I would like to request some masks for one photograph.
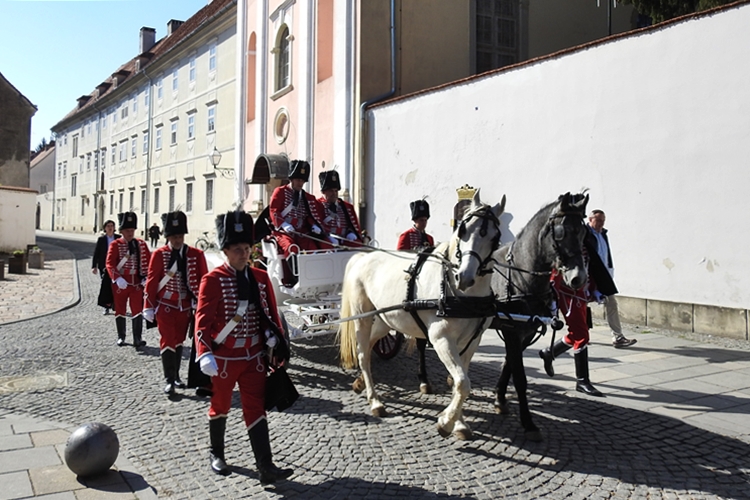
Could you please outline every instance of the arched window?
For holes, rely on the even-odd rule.
[[[290,68],[291,54],[291,46],[289,38],[289,28],[285,24],[280,30],[275,48],[276,56],[276,81],[275,92],[283,89],[291,84]]]

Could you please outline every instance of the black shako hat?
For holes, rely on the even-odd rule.
[[[171,236],[188,234],[187,219],[186,215],[181,211],[176,211],[163,214],[161,216],[164,237]]]
[[[244,211],[228,212],[224,215],[217,216],[216,223],[218,245],[222,250],[233,244],[240,243],[247,243],[253,246],[254,242],[253,236],[254,226],[252,216]]]
[[[324,191],[332,189],[340,190],[341,188],[338,171],[337,173],[334,169],[329,171],[324,171],[319,174],[320,187],[321,191]]]
[[[429,206],[428,202],[423,199],[421,200],[417,200],[410,203],[410,207],[412,216],[411,218],[413,221],[421,217],[425,217],[430,218],[430,213]]]
[[[118,213],[118,222],[119,220],[118,230],[129,229],[137,229],[137,215],[133,212]]]
[[[310,166],[308,162],[303,160],[291,160],[289,168],[289,179],[303,179],[306,183],[309,179],[310,171]]]

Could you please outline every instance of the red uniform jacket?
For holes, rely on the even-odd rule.
[[[128,244],[124,238],[118,238],[112,242],[108,250],[106,262],[107,271],[110,276],[113,283],[121,276],[131,285],[140,285],[143,279],[145,279],[148,273],[150,255],[150,251],[145,241],[137,238],[132,239],[138,244],[140,260],[136,258],[135,254],[129,255]],[[118,266],[124,257],[129,257],[124,265],[118,270]]]
[[[325,217],[323,220],[324,229],[330,233],[345,238],[351,232],[357,236],[357,241],[361,241],[361,228],[356,214],[353,205],[341,199],[336,202],[336,210],[334,211],[327,203],[325,197],[318,198],[318,200],[323,208]]]
[[[295,229],[295,231],[305,234],[309,233],[313,225],[317,225],[324,230],[323,219],[323,209],[314,196],[302,190],[300,192],[300,199],[297,206],[289,209],[284,216],[285,209],[293,205],[293,190],[290,185],[277,187],[274,191],[269,204],[269,211],[272,222],[276,229],[281,229],[282,223],[287,222],[291,224]]]
[[[184,245],[187,276],[186,285],[179,271],[159,291],[159,286],[163,278],[168,275],[172,248],[167,244],[154,251],[151,257],[145,289],[145,308],[155,308],[160,303],[180,310],[191,309],[193,299],[197,299],[201,280],[208,271],[205,256],[202,250]]]
[[[431,235],[419,231],[413,227],[400,235],[397,244],[397,250],[409,250],[428,245],[434,248],[434,241]]]
[[[219,357],[233,358],[238,356],[243,356],[247,349],[251,355],[260,351],[265,344],[264,332],[271,325],[264,325],[265,319],[255,307],[248,307],[240,320],[223,343],[217,346],[213,342],[225,326],[236,314],[239,305],[236,272],[234,268],[226,263],[205,275],[201,283],[196,314],[196,360],[209,353]],[[259,289],[260,304],[268,318],[275,323],[276,327],[281,331],[281,322],[272,285],[267,273],[260,269],[248,268],[253,274]]]

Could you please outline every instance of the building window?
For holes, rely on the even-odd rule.
[[[144,214],[147,212],[146,199],[146,190],[142,188],[141,193],[141,203],[140,205],[141,209],[141,213]]]
[[[195,115],[191,113],[188,117],[187,134],[187,138],[190,139],[194,139],[195,135]]]
[[[63,164],[63,178],[66,178],[67,176],[67,161],[64,161]]]
[[[70,182],[71,190],[71,196],[76,196],[77,186],[77,176],[78,175],[75,174],[71,175],[71,184]]]
[[[158,187],[154,189],[154,201],[153,199],[154,206],[153,213],[159,213],[159,198],[160,190]]]
[[[83,173],[84,163],[84,156],[80,156],[79,159],[79,166],[78,173],[82,174]]]
[[[174,211],[175,201],[175,187],[176,186],[173,185],[169,186],[169,200],[168,209],[169,213]]]
[[[129,196],[129,209],[130,211],[134,210],[134,191],[130,191]]]
[[[131,158],[135,158],[137,154],[137,136],[133,136],[131,139]]]
[[[133,96],[132,103],[132,113],[135,115],[137,112],[137,108],[138,98],[137,94]]]
[[[84,122],[81,127],[81,138],[83,138],[85,137],[85,133],[86,123]]]
[[[162,127],[158,127],[156,128],[156,132],[155,149],[157,150],[161,150],[162,146]]]
[[[122,162],[126,160],[127,156],[126,152],[127,142],[123,140],[120,144],[119,151],[119,158],[120,162]]]
[[[94,170],[97,171],[99,170],[99,154],[98,152],[94,152],[93,154],[94,162]]]
[[[83,198],[81,198],[81,211],[80,215],[83,216],[85,215],[85,201],[87,201]]]
[[[109,209],[109,214],[112,215],[114,211],[114,194],[110,194],[109,201],[109,205],[110,211]]]
[[[101,165],[102,169],[105,169],[106,165],[106,148],[102,148],[101,151]]]
[[[88,153],[86,157],[86,170],[89,171],[91,170],[91,153]]]
[[[58,163],[57,178],[58,180],[61,179],[62,175],[62,163]]]
[[[149,132],[147,131],[143,133],[143,154],[148,154],[149,142]]]
[[[78,135],[74,135],[72,141],[72,156],[74,157],[78,156]]]
[[[196,74],[196,58],[195,56],[191,56],[189,60],[189,80],[191,83],[195,82]]]
[[[101,118],[101,127],[102,129],[106,129],[107,118],[105,113]]]
[[[91,133],[91,121],[90,121],[88,122],[87,123],[87,127],[86,133],[90,135]]]
[[[114,166],[116,162],[116,156],[117,146],[116,144],[112,144],[111,147],[111,164]]]
[[[124,212],[125,210],[123,209],[124,201],[123,199],[124,195],[121,191],[119,194],[119,201],[118,210],[119,208],[120,212]]]
[[[170,140],[170,144],[172,145],[176,145],[177,143],[177,128],[178,122],[174,120],[171,124]]]
[[[186,186],[186,212],[190,213],[191,211],[192,213],[193,201],[193,183],[187,183]]]
[[[207,179],[206,182],[205,211],[213,211],[213,197],[214,179]]]
[[[157,88],[157,99],[160,100],[163,98],[163,77],[159,77],[156,84]]]
[[[177,93],[178,89],[178,68],[174,68],[172,72],[172,91]]]
[[[145,87],[144,98],[144,105],[147,109],[149,107],[150,103],[150,87],[148,86]]]
[[[208,113],[207,130],[209,133],[215,131],[215,123],[216,107],[217,106],[213,105],[208,108]]]
[[[122,107],[121,110],[121,117],[123,120],[127,118],[128,116],[128,102],[125,102]]]
[[[117,119],[117,111],[115,108],[111,113],[113,126],[116,125]]]
[[[476,51],[477,73],[483,72],[513,64],[519,61],[519,2],[515,0],[477,0],[476,37]]]
[[[216,69],[216,56],[217,48],[215,43],[212,43],[209,47],[209,72],[214,72]]]
[[[287,26],[283,26],[280,32],[275,50],[276,54],[276,85],[275,90],[278,91],[290,85],[290,70],[291,48],[289,38],[289,30]]]

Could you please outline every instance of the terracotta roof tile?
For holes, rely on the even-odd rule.
[[[111,84],[104,92],[97,96],[96,85],[91,94],[92,98],[82,106],[73,109],[53,127],[53,129],[68,119],[88,109],[100,100],[116,91],[113,79],[114,75],[123,72],[128,72],[124,79],[119,82],[118,86],[136,76],[140,71],[136,71],[136,61],[142,57],[148,58],[148,62],[141,65],[141,70],[156,62],[193,33],[213,18],[225,8],[237,2],[237,0],[213,0],[192,16],[170,35],[160,39],[145,53],[139,54],[119,67],[107,78],[102,83]]]

